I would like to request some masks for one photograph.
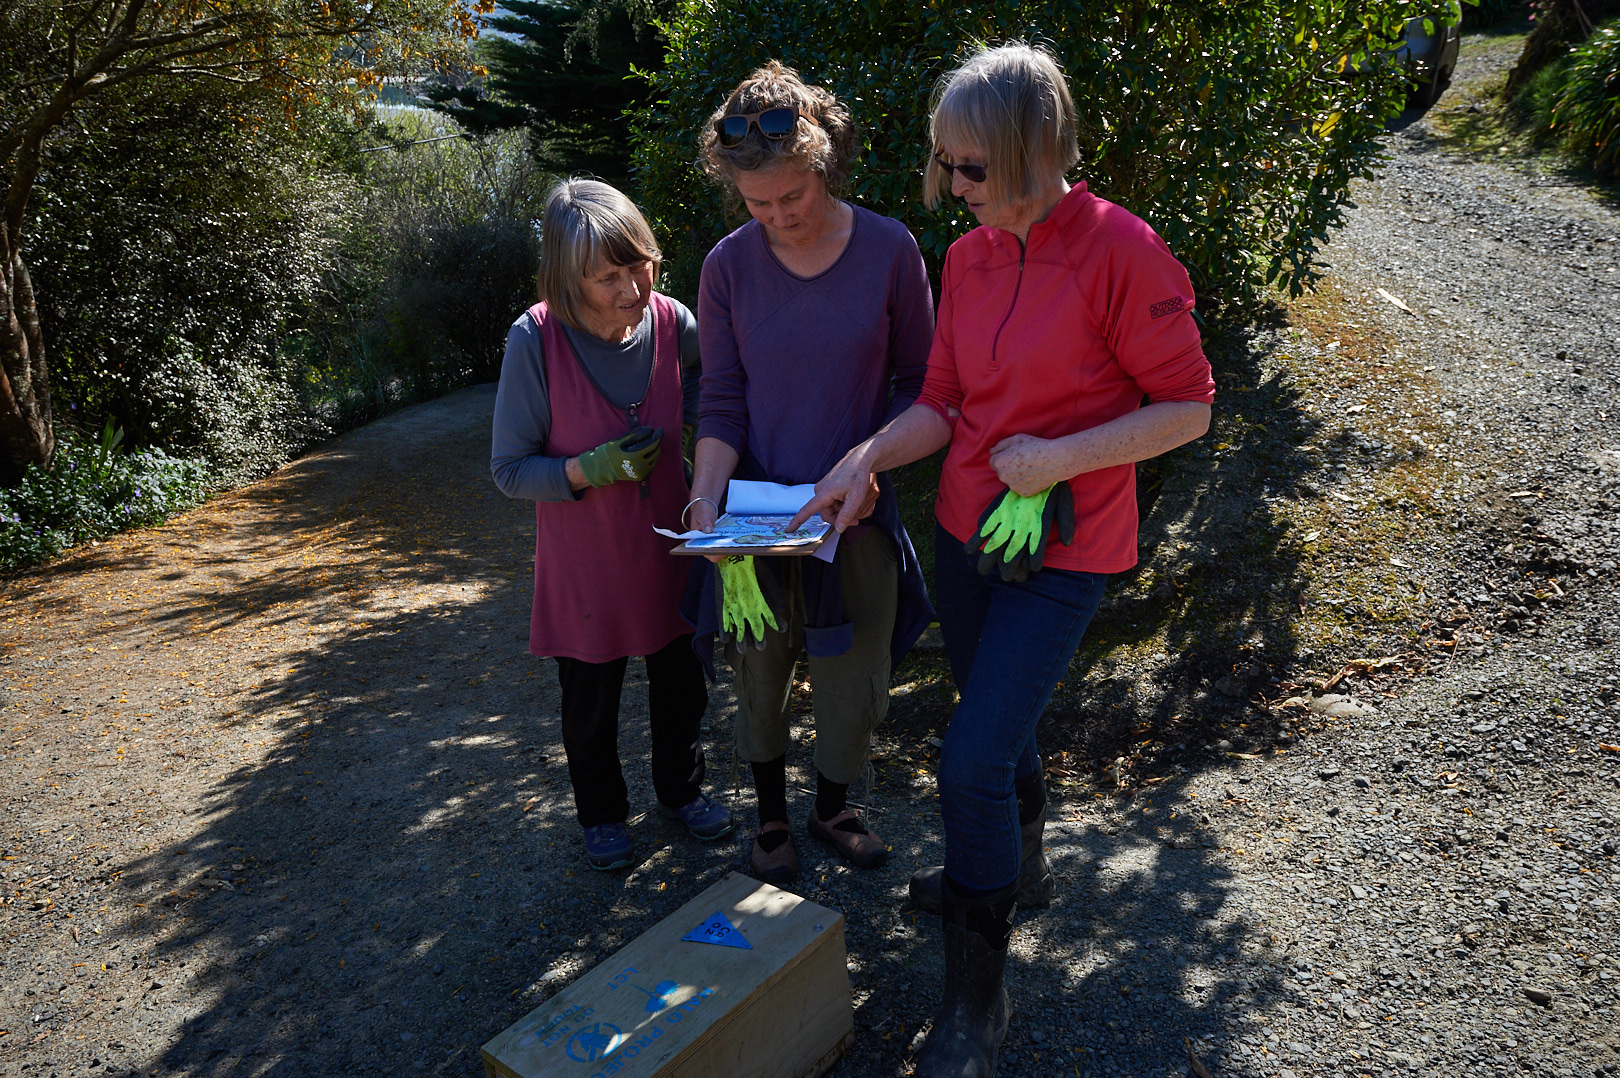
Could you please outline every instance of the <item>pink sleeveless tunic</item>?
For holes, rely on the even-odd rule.
[[[536,549],[530,651],[535,656],[565,656],[596,663],[657,651],[693,628],[678,613],[689,569],[689,559],[669,554],[676,542],[655,534],[654,525],[679,532],[681,513],[689,497],[680,450],[683,413],[677,321],[669,301],[655,292],[651,297],[654,358],[647,396],[631,409],[635,421],[601,394],[579,363],[562,328],[543,302],[529,309],[539,328],[553,420],[545,452],[554,456],[577,456],[641,423],[664,430],[661,456],[646,481],[651,495],[643,499],[641,485],[624,480],[599,489],[585,488],[574,502],[536,503]]]

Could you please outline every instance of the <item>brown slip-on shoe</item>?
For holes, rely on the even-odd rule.
[[[759,834],[767,832],[789,832],[788,824],[780,822],[771,822],[756,830],[751,852],[751,866],[754,876],[763,882],[775,885],[782,885],[794,881],[798,874],[797,857],[791,837],[772,851],[765,851],[759,843]]]
[[[886,862],[889,852],[883,840],[873,831],[868,828],[864,834],[838,829],[838,825],[846,821],[860,819],[853,811],[847,808],[826,822],[820,821],[812,805],[806,829],[812,836],[825,843],[839,856],[858,868],[865,869],[875,868]]]

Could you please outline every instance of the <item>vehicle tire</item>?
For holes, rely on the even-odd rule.
[[[1416,84],[1410,92],[1407,103],[1409,109],[1427,110],[1435,105],[1449,83],[1448,74],[1437,72],[1430,81]]]
[[[1434,106],[1443,92],[1443,83],[1438,74],[1428,82],[1418,87],[1416,96],[1422,107],[1426,110]]]

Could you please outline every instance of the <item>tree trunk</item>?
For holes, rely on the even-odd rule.
[[[12,156],[9,183],[0,224],[0,483],[11,484],[21,478],[29,464],[48,468],[55,448],[53,413],[45,346],[34,290],[21,249],[27,204],[39,171],[45,137],[67,114],[73,99],[65,89],[54,95],[51,102],[24,125],[22,136]]]
[[[10,228],[0,228],[0,480],[10,485],[20,478],[28,465],[48,466],[55,447],[51,400],[44,344],[32,284],[17,241],[20,237]]]
[[[1518,60],[1509,73],[1504,93],[1510,97],[1521,89],[1536,72],[1565,54],[1571,46],[1586,39],[1596,24],[1620,13],[1620,3],[1615,0],[1556,0],[1552,4],[1538,11],[1535,24],[1526,40]]]

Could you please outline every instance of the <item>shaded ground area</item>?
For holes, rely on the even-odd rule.
[[[629,874],[592,874],[579,858],[548,666],[525,655],[531,511],[500,498],[486,482],[488,386],[410,411],[350,435],[260,484],[224,497],[160,530],[123,536],[12,584],[4,598],[7,748],[2,1073],[317,1074],[416,1071],[474,1073],[477,1045],[745,858],[740,840],[702,848],[648,815],[633,822],[643,860]],[[908,1054],[939,973],[930,928],[899,907],[909,869],[937,855],[927,739],[949,710],[936,653],[925,651],[898,678],[895,720],[880,741],[874,821],[896,849],[890,868],[860,877],[806,843],[803,894],[851,912],[851,966],[865,1035],[839,1073],[891,1073]],[[1065,956],[1017,973],[1031,999],[1172,986],[1189,955],[1236,952],[1246,932],[1208,918],[1224,907],[1229,871],[1193,853],[1173,868],[1117,826],[1097,832],[1069,813],[1054,824],[1054,855],[1075,870],[1074,910],[1021,936],[1020,953]],[[1060,1028],[1041,1021],[1028,1028],[1030,1058],[1064,1052]],[[716,689],[716,777],[727,774],[729,695]],[[631,784],[646,796],[643,737],[626,736]],[[640,676],[633,668],[626,727],[643,722]],[[1172,914],[1159,899],[1170,880],[1194,897]],[[795,755],[797,785],[811,783],[806,742]],[[1177,1028],[1208,1027],[1188,1000]]]
[[[1217,1075],[1619,1073],[1616,828],[1620,813],[1616,558],[1620,551],[1620,359],[1613,346],[1620,223],[1597,199],[1447,153],[1416,115],[1392,139],[1393,158],[1333,247],[1327,287],[1274,321],[1212,342],[1222,389],[1212,435],[1144,473],[1143,567],[1120,578],[1042,727],[1055,806],[1047,843],[1062,880],[1054,908],[1022,917],[1009,981],[1016,1007],[1002,1075],[1187,1075],[1203,1065]],[[526,653],[532,510],[499,497],[487,479],[488,386],[382,420],[158,530],[123,536],[7,584],[1,597],[0,1076],[479,1074],[476,1047],[745,859],[742,835],[705,848],[647,814],[631,823],[641,860],[627,873],[590,873],[580,856],[557,727],[554,674]],[[895,851],[889,867],[864,875],[829,860],[799,832],[804,896],[846,912],[858,1037],[835,1076],[903,1075],[938,988],[937,926],[902,908],[908,873],[941,857],[931,772],[953,699],[938,651],[923,647],[895,675],[891,716],[876,742],[870,820]],[[633,794],[650,809],[641,675],[632,663],[623,742]],[[727,785],[731,699],[721,684],[710,706],[711,780]],[[1448,109],[1500,64],[1489,41],[1470,39]],[[789,754],[794,786],[809,789],[809,735]]]

